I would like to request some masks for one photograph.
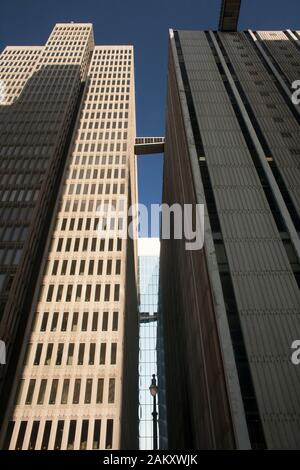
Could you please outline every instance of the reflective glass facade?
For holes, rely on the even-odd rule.
[[[159,267],[159,240],[154,238],[144,238],[138,240],[139,268],[139,286],[140,302],[139,306],[140,318],[139,349],[139,416],[140,420],[139,427],[139,443],[140,449],[153,449],[153,423],[152,419],[153,403],[149,390],[152,374],[157,374],[157,321],[158,301]]]

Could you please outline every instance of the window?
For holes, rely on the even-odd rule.
[[[34,379],[30,379],[28,389],[26,398],[25,403],[26,405],[30,405],[32,402],[33,395],[35,387],[36,380]]]
[[[23,443],[27,426],[27,421],[21,421],[18,435],[16,443],[15,450],[22,450]]]
[[[115,273],[116,275],[120,275],[121,271],[121,260],[116,260],[116,264]]]
[[[88,273],[89,275],[93,275],[94,269],[94,260],[90,260],[89,264]]]
[[[112,269],[112,260],[110,259],[108,260],[107,261],[107,266],[106,273],[107,275],[111,275]]]
[[[38,343],[37,345],[36,352],[34,360],[34,365],[38,365],[40,364],[40,360],[42,351],[43,344],[42,343]]]
[[[71,263],[70,271],[70,275],[75,275],[76,267],[76,260],[72,260]]]
[[[108,403],[114,403],[115,397],[115,380],[114,378],[110,378],[109,381],[108,399]]]
[[[49,314],[48,312],[44,312],[41,325],[40,331],[42,332],[46,331],[47,325]]]
[[[86,450],[87,446],[88,429],[89,421],[87,420],[83,420],[82,423],[81,435],[80,442],[80,450]]]
[[[93,380],[89,378],[86,381],[85,398],[85,404],[89,404],[91,403],[92,385]]]
[[[83,315],[82,324],[81,331],[87,331],[88,316],[88,312],[84,312]]]
[[[67,289],[66,298],[66,302],[70,302],[72,298],[72,293],[73,285],[68,285]]]
[[[103,269],[103,260],[99,260],[98,263],[97,273],[98,275],[102,275]]]
[[[78,312],[74,312],[73,315],[72,323],[72,327],[71,328],[73,332],[77,331],[78,321]]]
[[[34,421],[32,427],[31,433],[28,446],[28,450],[34,450],[35,448],[38,432],[40,422],[38,421]]]
[[[63,318],[62,322],[61,331],[65,331],[67,330],[68,318],[68,314],[69,316],[68,312],[64,312],[63,314]]]
[[[104,380],[103,378],[99,378],[98,381],[97,386],[96,403],[99,404],[103,403],[103,394],[104,384]]]
[[[106,431],[106,435],[105,448],[108,449],[112,449],[113,433],[113,421],[112,419],[108,419],[107,422]]]
[[[38,405],[42,405],[44,402],[45,393],[47,382],[47,380],[46,379],[42,379],[40,385],[40,387],[37,402]]]
[[[52,354],[53,348],[53,343],[49,343],[47,347],[45,362],[45,365],[50,365],[51,361]]]
[[[95,301],[98,302],[100,301],[101,289],[101,285],[99,284],[97,284],[95,290]]]
[[[57,424],[56,437],[55,436],[54,450],[59,450],[61,449],[62,435],[63,437],[64,422],[63,420],[59,420]]]
[[[99,449],[100,445],[101,426],[101,420],[95,420],[94,425],[93,443],[93,449]]]
[[[118,329],[118,312],[116,311],[114,311],[113,314],[112,330],[113,331],[117,331]]]
[[[107,331],[108,329],[108,313],[106,310],[104,313],[103,311],[102,324],[102,331]]]
[[[54,287],[54,285],[49,285],[47,296],[46,300],[47,302],[51,302],[52,300],[53,293]]]
[[[64,347],[64,343],[59,343],[58,345],[56,361],[56,365],[61,365],[62,361],[63,351]]]
[[[106,343],[101,343],[100,350],[100,365],[104,365],[105,364],[106,352]]]
[[[70,381],[69,379],[64,379],[63,384],[62,394],[61,399],[61,404],[67,404],[68,398],[69,389]]]
[[[109,301],[110,297],[110,284],[106,284],[105,287],[104,301]]]
[[[85,302],[89,302],[91,298],[91,284],[87,284],[86,287],[85,298]]]
[[[119,301],[120,291],[120,285],[118,284],[116,284],[114,290],[114,301]]]
[[[61,275],[66,275],[67,269],[67,262],[68,264],[67,260],[63,260],[61,270]],[[68,250],[65,251],[70,251],[70,249],[68,245]],[[68,240],[70,240],[69,238]]]
[[[47,450],[48,448],[49,441],[50,437],[52,422],[52,421],[47,420],[45,423],[45,425],[43,437],[42,443],[41,450]]]
[[[116,364],[117,348],[117,343],[112,343],[111,346],[111,364],[114,365]]]
[[[72,450],[74,449],[74,445],[76,430],[76,420],[71,420],[70,422],[69,429],[67,445],[67,450]]]
[[[82,343],[79,345],[78,358],[78,365],[83,365],[84,357],[85,345],[86,344]]]
[[[95,343],[91,343],[90,345],[89,354],[89,365],[93,365],[94,364],[95,354],[95,349],[96,345]]]
[[[74,347],[74,343],[70,343],[68,349],[67,361],[67,365],[72,365],[73,363]]]
[[[50,393],[49,404],[55,404],[57,391],[58,385],[58,379],[53,379],[52,384],[52,385]]]
[[[92,331],[97,331],[98,327],[98,312],[93,312],[92,327]]]
[[[51,331],[56,331],[57,327],[58,319],[58,312],[54,312],[53,315],[51,327]]]
[[[74,389],[73,398],[73,404],[78,404],[79,402],[80,397],[81,379],[75,379]]]

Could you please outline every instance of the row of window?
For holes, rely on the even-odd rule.
[[[32,450],[36,449],[37,438],[42,432],[42,440],[40,448],[42,450],[54,449],[55,450],[60,450],[62,444],[63,436],[67,434],[67,439],[66,450],[72,450],[77,448],[75,442],[76,432],[80,431],[80,435],[78,449],[86,451],[89,432],[92,436],[92,449],[100,449],[101,425],[101,419],[94,420],[83,420],[80,422],[76,420],[70,420],[68,428],[64,420],[58,420],[57,423],[50,420],[45,421],[44,428],[42,429],[43,424],[38,421],[33,421],[30,429],[31,424],[26,421],[21,421],[16,439],[15,450],[22,450],[25,436],[30,436],[27,449]],[[105,449],[111,449],[113,445],[113,419],[106,419],[105,444]],[[15,425],[15,421],[9,421],[4,446],[5,450],[9,448]],[[51,435],[54,440],[54,445],[49,446]]]
[[[112,102],[119,101],[129,101],[130,95],[128,94],[107,94],[103,95],[99,94],[88,94],[87,98],[86,96],[86,101],[97,101],[106,102],[110,101]],[[125,71],[126,69],[124,66],[123,70]],[[110,69],[112,69],[111,66]]]
[[[67,185],[65,190],[65,194],[72,195],[89,195],[102,194],[104,189],[108,187],[112,188],[108,184],[104,185],[105,184],[87,183],[83,184],[79,183],[75,184],[71,183]],[[1,199],[3,201],[15,201],[13,200],[21,201],[23,200],[28,201],[35,200],[35,194],[33,195],[31,190],[26,190],[26,194],[24,190],[18,190],[18,198],[16,198],[16,191],[14,190],[10,192],[8,191],[3,192]],[[124,179],[126,175],[126,170],[122,169],[117,177]],[[108,169],[106,173],[109,175],[108,178],[113,178],[116,176],[112,174],[112,170]],[[114,192],[118,187],[117,181],[112,187]],[[101,170],[100,174],[101,173],[105,174],[105,170]],[[118,169],[114,173],[118,173]]]
[[[121,54],[119,55],[124,55],[129,54],[127,55],[132,55],[132,49],[117,49],[111,48],[107,49],[103,48],[99,49],[99,46],[96,46],[97,48],[94,53],[94,57],[103,55],[105,56],[114,55],[114,54],[116,55]]]
[[[93,82],[93,80],[122,79],[130,79],[131,77],[131,73],[129,72],[125,73],[120,71],[117,74],[116,72],[112,73],[108,73],[106,72],[99,75],[97,67],[91,67],[90,71],[89,72],[89,77]],[[99,109],[101,109],[101,103],[99,103]]]
[[[22,57],[24,56],[28,56],[40,54],[41,48],[40,46],[36,46],[35,45],[36,49],[26,48],[28,47],[23,47],[16,49],[8,48],[4,50],[1,54],[1,58],[5,56],[5,57],[9,55],[17,56],[21,55]]]
[[[5,157],[1,158],[0,167],[1,170],[10,170],[10,169],[14,171],[18,169],[31,170],[29,169],[36,170],[43,170],[47,169],[48,165],[47,158],[43,158],[39,157],[34,158],[33,153],[30,158],[7,158]],[[48,149],[44,146],[45,150],[43,156],[47,157],[46,150]],[[28,153],[31,151],[28,149]],[[13,150],[13,147],[10,148]],[[17,155],[14,156],[17,157]],[[22,157],[22,155],[19,156]],[[4,153],[4,148],[3,151]]]
[[[51,314],[48,312],[43,312],[42,314],[36,313],[35,318],[35,326],[33,327],[33,331],[39,329],[40,332],[44,332],[48,331],[53,332],[57,331],[66,332],[68,331],[73,332],[79,331],[84,332],[90,331],[95,332],[100,330],[99,322],[100,318],[100,315],[98,311],[91,312],[84,311],[83,313],[77,312],[70,313],[68,312],[54,312]],[[118,331],[118,323],[119,315],[118,311],[109,312],[109,311],[102,312],[101,325],[101,331]],[[40,324],[37,329],[38,319],[40,318]]]
[[[25,241],[27,237],[29,228],[28,226],[23,226],[20,225],[16,226],[0,226],[0,241],[6,241],[10,242]]]
[[[80,57],[76,58],[71,58],[69,52],[68,56],[64,56],[60,59],[56,58],[47,58],[47,63],[44,58],[43,63],[44,61],[43,65],[54,64],[63,64],[65,65],[66,63],[71,64],[80,64],[82,56],[81,54]]]
[[[94,129],[123,129],[121,128],[127,129],[128,127],[128,122],[127,120],[121,121],[123,120],[101,120],[100,122],[95,120],[94,125]],[[81,132],[80,137],[81,140],[92,140],[103,139],[103,133],[96,132],[90,133],[92,132]],[[116,133],[112,133],[110,138],[116,139]],[[86,123],[82,123],[81,128],[82,129],[87,128],[83,126]],[[124,139],[127,139],[127,135],[128,134],[124,133]],[[120,138],[122,137],[120,134]]]
[[[73,45],[69,46],[64,41],[62,46],[61,44],[59,47],[59,51],[84,51],[85,45],[85,41],[78,41],[78,45]],[[46,47],[46,50],[49,51],[56,51],[58,50],[57,46],[53,45],[52,40],[49,46],[49,43]]]
[[[3,202],[27,202],[36,201],[38,197],[39,193],[39,190],[27,189],[17,189],[19,190],[14,189],[12,190],[6,190],[1,193],[0,191],[0,201]]]
[[[9,207],[2,209],[0,209],[0,220],[4,221],[6,223],[14,222],[19,223],[26,223],[30,220],[33,208],[33,207],[29,206],[27,207]]]
[[[20,261],[22,253],[22,248],[0,248],[0,264],[5,265],[17,265]]]
[[[128,111],[125,112],[121,111],[117,112],[117,111],[112,112],[112,111],[106,112],[108,111],[102,111],[104,112],[90,113],[84,113],[87,114],[94,114],[95,118],[83,118],[81,119],[86,119],[81,121],[81,129],[98,129],[100,124],[102,124],[98,121],[105,121],[106,119],[111,120],[117,121],[118,120],[122,121],[124,120],[128,120]]]
[[[120,168],[113,166],[115,167],[104,168],[100,169],[94,168],[93,170],[89,168],[80,168],[82,169],[74,168],[71,174],[69,174],[69,180],[74,179],[86,179],[84,180],[91,179],[117,179],[121,178],[121,179],[125,178],[126,174],[126,168]],[[76,194],[81,194],[81,188],[83,188],[83,194],[88,194],[91,190],[92,192],[92,188],[87,182],[81,186],[76,185]],[[95,194],[95,188],[93,192]]]
[[[57,49],[52,52],[51,51],[52,48],[48,47],[43,52],[43,57],[42,59],[43,61],[47,59],[47,61],[51,62],[51,58],[50,61],[49,58],[55,57],[58,62],[59,58],[63,58],[68,59],[72,57],[82,57],[82,51],[84,50],[84,46],[80,47],[62,48]]]
[[[132,61],[125,56],[123,57],[117,57],[117,56],[113,58],[108,57],[104,58],[108,60],[101,60],[93,61],[93,66],[101,67],[102,66],[117,66],[126,65],[131,66],[132,62]]]
[[[68,366],[77,365],[79,366],[84,365],[105,365],[107,360],[107,343],[103,342],[104,343],[67,343],[69,344],[61,343],[37,343],[33,357],[33,365],[36,366],[42,365],[47,366],[59,366],[64,365]],[[109,365],[116,365],[117,357],[117,343],[113,342],[110,347],[110,354]],[[31,352],[33,347],[32,343],[29,343],[27,348],[25,362],[26,366],[30,363]]]
[[[87,284],[85,285],[79,284],[75,286],[72,284],[65,285],[61,284],[55,285],[51,283],[48,287],[46,298],[46,302],[88,302],[92,301],[97,302],[103,301],[108,302],[112,301],[117,303],[120,299],[120,285],[118,284],[110,285],[112,284]],[[42,288],[42,297],[43,295],[44,285]],[[102,298],[100,297],[102,292]]]
[[[82,238],[77,237],[75,238],[65,238],[59,237],[56,242],[56,252],[97,252],[101,252],[108,251],[106,252],[118,251],[122,251],[122,239],[118,238],[119,239],[106,238],[100,239],[95,237],[91,238],[86,237]],[[105,227],[101,224],[100,229]]]
[[[94,112],[96,110],[107,109],[129,109],[129,103],[127,102],[116,101],[114,102],[105,102],[99,101],[97,102],[87,102],[85,105],[85,110],[90,110],[91,108]],[[98,73],[96,73],[89,75],[92,77],[98,77]],[[124,78],[127,74],[123,74]],[[112,74],[115,75],[117,74]]]
[[[87,217],[86,219],[80,218],[76,219],[72,217],[73,218],[64,218],[60,219],[60,230],[59,227],[59,221],[57,224],[57,230],[66,231],[66,230],[71,231],[92,231],[90,230],[97,231],[99,228],[99,217],[93,218]],[[103,200],[103,213],[105,208],[113,208],[117,211],[122,212],[124,209],[124,200],[120,199],[119,201],[111,200]],[[99,213],[102,209],[99,208]],[[1,234],[1,228],[0,231]]]
[[[78,144],[76,150],[76,151],[80,152],[80,155],[73,155],[72,160],[72,165],[81,165],[85,168],[78,169],[74,169],[73,172],[78,170],[82,171],[86,171],[86,177],[89,178],[87,171],[92,171],[92,168],[86,168],[89,165],[114,165],[114,167],[117,165],[125,165],[127,161],[126,155],[92,155],[86,156],[88,155],[82,155],[81,152],[85,152],[85,148],[84,148],[83,144]]]
[[[72,199],[68,199],[64,201],[64,212],[95,212],[100,211],[104,201],[100,200]],[[101,193],[107,196],[112,195],[118,194],[122,195],[125,194],[125,183],[121,183],[111,184],[103,184],[103,189]],[[99,185],[99,192],[102,188],[102,185]]]
[[[32,70],[36,62],[36,58],[26,57],[24,53],[21,58],[19,56],[17,61],[15,57],[11,58],[11,51],[10,54],[5,57],[0,56],[0,62],[1,66],[0,69],[0,73],[2,77],[4,76],[8,78],[13,78],[13,76],[9,77],[11,73],[22,73],[28,75]]]
[[[94,378],[87,378],[83,380],[77,378],[73,380],[67,379],[60,380],[56,379],[49,380],[45,379],[38,380],[30,378],[25,396],[23,392],[25,380],[21,379],[19,383],[17,401],[17,405],[30,405],[35,404],[40,405],[47,404],[51,405],[60,404],[89,404],[93,403],[98,404],[102,404],[104,399],[104,378],[92,379]],[[115,400],[115,378],[109,378],[106,403],[110,404],[114,404]]]
[[[121,275],[121,259],[107,259],[105,265],[105,270],[104,267],[104,260],[80,260],[73,259],[75,260],[54,260],[52,264],[52,268],[51,273],[47,268],[46,272],[52,275],[92,275]]]
[[[91,68],[92,72],[93,70],[97,70],[97,73],[108,72],[112,73],[113,72],[121,72],[121,71],[125,72],[129,72],[131,70],[132,64],[131,66],[131,61],[128,61],[126,66],[126,61],[122,61],[124,62],[120,62],[120,64],[116,63],[113,64],[115,65],[107,66],[92,66]]]
[[[10,184],[14,187],[18,186],[18,185],[22,187],[29,185],[33,186],[36,185],[42,181],[42,176],[41,172],[37,172],[37,170],[35,173],[26,171],[23,172],[21,171],[17,173],[13,172],[9,172],[7,173],[1,172],[1,186],[7,188]]]
[[[93,93],[96,91],[96,93],[99,93],[99,88],[95,88],[93,87],[100,86],[126,86],[124,85],[130,86],[130,79],[124,80],[126,79],[119,79],[107,80],[100,77],[96,78],[98,79],[94,79],[90,81],[90,92]],[[124,115],[118,116],[122,118],[124,117],[122,116]],[[107,92],[109,91],[107,88]],[[114,117],[117,118],[117,116]],[[100,117],[99,115],[98,118]],[[105,117],[107,116],[102,116]]]

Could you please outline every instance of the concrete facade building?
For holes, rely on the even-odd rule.
[[[4,99],[0,105],[1,128],[1,196],[0,245],[1,313],[0,336],[7,344],[7,365],[1,366],[1,449],[133,449],[138,447],[138,321],[136,284],[137,256],[135,241],[118,236],[118,229],[128,226],[127,207],[136,202],[135,124],[134,58],[132,46],[98,46],[94,44],[92,25],[68,23],[55,26],[45,46],[33,47],[7,47],[0,56],[0,75]],[[99,236],[99,223],[103,230]]]
[[[300,337],[300,252],[299,247],[300,217],[300,152],[299,107],[291,101],[291,83],[300,76],[299,31],[240,32],[180,31],[170,30],[169,46],[168,86],[163,187],[163,203],[205,204],[205,240],[203,250],[185,251],[185,240],[162,240],[160,274],[162,307],[164,314],[167,405],[170,448],[208,449],[231,448],[252,448],[285,449],[300,448],[300,369],[291,362],[292,342]]]

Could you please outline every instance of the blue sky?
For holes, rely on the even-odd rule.
[[[92,22],[94,26],[95,44],[133,44],[135,49],[137,128],[137,134],[141,136],[164,135],[164,126],[166,91],[167,51],[168,28],[189,29],[217,29],[221,0],[105,0],[3,0],[1,7],[0,32],[0,51],[7,45],[21,45],[44,44],[56,22]],[[242,0],[239,29],[300,29],[300,0]],[[139,179],[139,201],[147,205],[161,201],[162,155],[138,157]]]

